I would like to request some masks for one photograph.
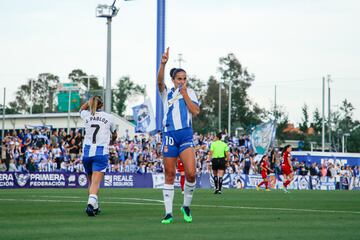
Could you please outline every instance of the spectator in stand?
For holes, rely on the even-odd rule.
[[[8,172],[18,172],[18,170],[16,166],[15,161],[12,157],[9,162],[9,167]]]
[[[56,129],[55,128],[52,132],[51,136],[50,137],[50,145],[54,146],[59,143],[60,140],[58,134],[58,130]]]
[[[52,149],[51,151],[52,155],[55,160],[55,161],[57,164],[57,169],[61,168],[60,167],[61,161],[62,163],[63,157],[62,152],[59,146],[59,143],[56,143]]]
[[[80,130],[78,130],[77,129],[76,134],[74,138],[75,140],[75,144],[78,146],[79,152],[82,148],[83,137]]]
[[[73,160],[78,157],[78,156],[80,152],[79,146],[76,142],[75,138],[72,138],[70,141],[70,142],[67,147],[67,151],[70,156],[70,159]]]
[[[312,164],[310,168],[310,176],[320,176],[320,171],[316,162],[312,163]]]
[[[6,165],[3,160],[3,159],[0,158],[0,172],[4,172],[8,170],[7,169]]]
[[[23,159],[21,159],[23,158],[19,159],[19,162],[17,167],[17,171],[20,172],[28,172],[27,167],[26,169],[26,165]]]
[[[360,166],[353,166],[353,169],[354,177],[356,177],[360,176]]]
[[[275,155],[275,149],[273,148],[271,148],[269,154],[270,167],[271,169],[275,169],[276,156]]]
[[[252,163],[250,156],[250,153],[248,152],[246,152],[244,158],[242,162],[243,166],[243,173],[248,175],[249,174]]]
[[[35,160],[31,155],[28,160],[27,168],[30,173],[35,172],[38,170],[37,167],[36,163],[35,165]]]
[[[304,176],[308,175],[308,171],[309,171],[307,166],[305,162],[306,161],[301,161],[303,162],[299,163],[298,168],[298,174],[302,176]]]
[[[321,175],[322,177],[326,177],[327,175],[327,167],[325,163],[323,163],[322,166],[321,171]]]
[[[68,171],[69,161],[70,160],[65,159],[67,160],[62,161],[60,165],[60,171],[63,172],[67,172]]]

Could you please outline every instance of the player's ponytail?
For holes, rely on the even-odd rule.
[[[259,163],[260,166],[261,164],[264,160],[267,155],[265,154],[264,154],[261,159]]]
[[[103,104],[102,100],[100,96],[93,96],[95,97],[91,97],[89,101],[89,106],[91,114],[91,115],[95,115],[96,111],[102,107],[103,105]]]

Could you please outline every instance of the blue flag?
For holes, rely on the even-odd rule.
[[[275,121],[268,121],[270,122],[260,124],[256,126],[252,129],[251,138],[250,138],[253,149],[256,153],[261,154],[266,154],[267,151],[273,142],[275,138],[276,129],[276,125]]]
[[[133,117],[136,124],[135,131],[137,133],[145,133],[153,131],[156,128],[154,115],[150,100],[146,99],[143,104],[138,105],[132,108],[133,110]]]

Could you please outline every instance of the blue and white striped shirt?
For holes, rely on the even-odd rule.
[[[172,88],[168,90],[166,88],[161,94],[162,99],[164,107],[163,132],[167,132],[177,130],[189,127],[192,127],[192,115],[187,106],[186,103],[178,89]],[[199,106],[199,102],[195,93],[193,89],[187,88],[187,92],[190,98],[195,104]]]
[[[112,133],[116,128],[114,122],[113,116],[105,112],[100,111],[96,112],[94,116],[87,110],[83,110],[79,112],[81,117],[85,123],[85,133],[83,145],[83,157],[89,157],[105,155],[109,154],[109,144]]]

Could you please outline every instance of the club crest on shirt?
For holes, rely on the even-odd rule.
[[[168,146],[164,146],[163,151],[165,153],[169,152],[168,151]]]

